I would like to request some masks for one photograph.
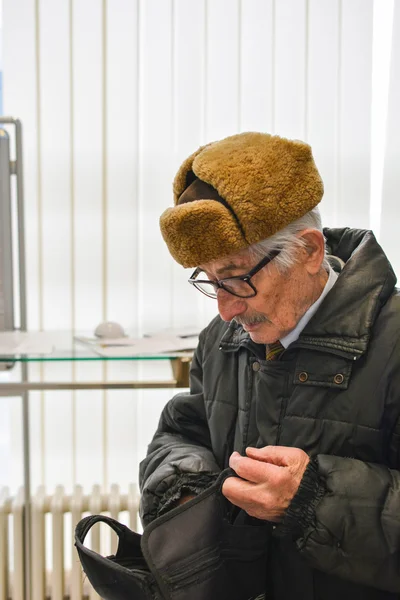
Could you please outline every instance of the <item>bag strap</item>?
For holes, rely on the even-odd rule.
[[[75,538],[76,542],[83,546],[85,538],[87,534],[93,526],[95,524],[98,522],[103,522],[110,526],[119,537],[124,534],[127,528],[125,526],[114,519],[103,515],[91,515],[84,518],[77,524],[75,531]]]

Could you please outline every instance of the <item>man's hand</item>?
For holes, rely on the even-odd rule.
[[[268,446],[258,449],[250,447],[246,449],[246,458],[235,452],[230,456],[229,466],[237,473],[238,477],[230,477],[225,480],[221,491],[229,501],[244,510],[251,516],[270,521],[279,522],[283,517],[286,510],[297,491],[306,468],[309,462],[309,456],[301,449],[281,446]]]

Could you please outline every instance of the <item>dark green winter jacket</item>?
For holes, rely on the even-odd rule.
[[[207,483],[207,478],[225,468],[233,449],[243,453],[247,446],[281,445],[301,448],[312,457],[298,492],[289,507],[283,523],[272,529],[267,574],[267,596],[279,600],[369,600],[400,598],[400,293],[395,287],[396,279],[388,260],[371,232],[346,229],[324,231],[330,253],[341,258],[345,264],[336,283],[297,340],[274,362],[265,361],[265,347],[254,343],[236,322],[225,323],[218,317],[202,332],[191,370],[190,392],[178,394],[165,407],[156,433],[140,469],[142,497],[141,512],[144,523],[151,521],[183,490],[199,492]]]

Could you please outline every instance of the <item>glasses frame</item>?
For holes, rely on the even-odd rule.
[[[241,298],[250,298],[257,295],[257,290],[251,281],[251,278],[264,267],[272,261],[282,250],[276,250],[267,257],[265,257],[258,263],[247,273],[243,275],[235,276],[213,281],[209,280],[197,280],[196,276],[203,270],[199,267],[197,267],[189,279],[188,282],[205,295],[211,298],[217,298],[218,289],[222,289],[233,296]],[[230,281],[231,280],[239,280],[247,283],[253,291],[253,293],[245,296],[240,295],[230,290],[225,287],[225,282]],[[201,284],[212,285],[215,291],[214,294],[208,293],[196,284]]]

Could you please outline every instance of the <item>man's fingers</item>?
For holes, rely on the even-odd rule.
[[[256,448],[250,447],[246,448],[246,454],[249,458],[283,467],[288,466],[288,455],[282,450],[286,450],[286,448],[274,446],[267,446],[262,448]]]
[[[283,511],[277,502],[270,496],[260,493],[259,485],[234,477],[229,477],[224,482],[222,489],[223,495],[233,504],[246,511],[251,516],[261,519],[275,522],[279,522],[282,517]]]
[[[274,446],[266,446],[262,448],[257,448],[247,447],[246,452],[247,456],[257,460],[274,464],[283,467],[290,466],[300,461],[303,461],[306,457],[306,453],[302,450],[298,448],[279,446]]]
[[[248,498],[249,494],[254,486],[254,484],[248,481],[246,481],[238,477],[228,477],[224,482],[222,488],[222,492],[224,496],[234,504],[238,506],[242,506]]]
[[[241,478],[253,483],[266,483],[270,480],[276,478],[278,467],[272,464],[251,458],[242,456],[235,451],[230,458],[229,465],[237,474]]]

